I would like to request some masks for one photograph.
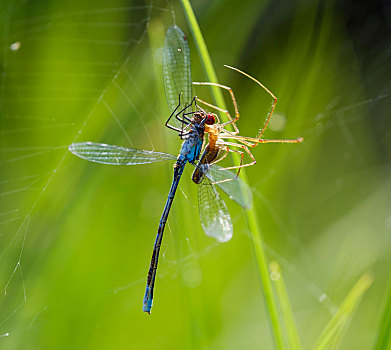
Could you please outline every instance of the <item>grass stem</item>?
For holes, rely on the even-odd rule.
[[[267,308],[270,319],[274,341],[276,349],[280,350],[284,349],[283,340],[282,328],[279,320],[277,306],[268,270],[266,257],[261,238],[261,233],[257,219],[255,207],[253,205],[252,208],[246,211],[247,220],[251,234],[251,239],[255,253],[259,273],[265,298]],[[209,53],[196,18],[192,9],[190,2],[187,0],[180,0],[194,39],[201,62],[208,82],[218,83],[217,79]],[[225,109],[225,105],[221,90],[212,85],[211,93],[215,104]],[[241,169],[241,177],[245,182],[247,179],[244,169]]]

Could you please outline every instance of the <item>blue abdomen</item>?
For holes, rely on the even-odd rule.
[[[192,163],[196,160],[197,160],[200,154],[202,148],[203,140],[200,140],[198,139],[196,144],[193,146],[191,150],[187,156],[187,160],[191,163]]]
[[[199,138],[196,134],[192,134],[189,138],[185,140],[182,146],[181,151],[178,157],[178,162],[189,162],[193,163],[196,159],[197,160],[200,154],[202,147],[203,141],[204,140]]]

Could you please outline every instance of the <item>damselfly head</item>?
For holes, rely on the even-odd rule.
[[[198,124],[200,123],[204,124],[211,125],[215,124],[216,120],[216,118],[214,114],[202,112],[197,112],[193,114],[193,119],[192,117],[193,122]]]
[[[205,115],[204,114],[200,112],[197,112],[193,114],[193,119],[192,117],[193,123],[197,123],[198,124],[202,122],[204,118]]]

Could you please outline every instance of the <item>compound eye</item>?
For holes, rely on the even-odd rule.
[[[213,114],[207,114],[207,115],[206,119],[205,124],[210,125],[211,125],[215,124],[216,120]]]

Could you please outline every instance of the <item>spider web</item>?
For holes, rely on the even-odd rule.
[[[97,132],[91,130],[102,116],[106,116],[105,124],[115,120],[117,128],[111,138],[116,139],[119,132],[125,143],[132,145],[131,135],[124,129],[136,125],[146,141],[143,146],[150,149],[155,148],[146,123],[159,117],[138,87],[136,71],[142,74],[154,58],[137,56],[145,50],[147,31],[152,19],[170,15],[165,3],[130,6],[119,1],[109,7],[104,3],[100,6],[96,3],[92,9],[84,6],[68,8],[61,5],[56,9],[44,6],[36,7],[32,1],[10,2],[2,20],[5,34],[2,41],[3,63],[1,90],[2,119],[0,161],[2,169],[0,181],[2,198],[0,213],[2,276],[2,315],[0,321],[3,337],[33,329],[48,310],[62,307],[61,303],[54,305],[46,304],[40,309],[28,313],[29,290],[26,286],[23,265],[24,260],[31,261],[30,256],[35,248],[39,251],[39,241],[45,237],[54,242],[56,238],[55,230],[48,236],[39,237],[39,233],[45,225],[39,223],[49,218],[41,212],[54,197],[48,191],[58,177],[58,172],[64,168],[68,154],[67,145],[90,134],[110,141],[110,135],[105,135],[104,126]],[[128,125],[122,120],[124,116],[118,101],[125,101],[125,106],[134,118]],[[114,294],[135,284],[144,283],[144,278],[104,293]],[[139,109],[137,102],[142,100],[148,108],[147,113]],[[16,329],[8,331],[16,320],[25,317]],[[150,120],[139,117],[144,113],[150,116]],[[41,54],[45,47],[51,47],[48,53]],[[44,249],[40,253],[47,257],[48,251]],[[29,241],[29,248],[26,254],[26,241]],[[32,228],[31,217],[37,226]],[[161,31],[165,30],[161,21]],[[26,325],[21,329],[20,324]]]
[[[35,7],[33,1],[10,1],[3,16],[2,67],[0,94],[0,107],[2,111],[0,161],[1,168],[0,243],[1,279],[3,294],[1,301],[0,328],[1,338],[35,331],[46,326],[48,313],[58,313],[69,307],[76,308],[85,303],[92,308],[109,299],[115,305],[116,296],[122,292],[130,293],[129,310],[140,312],[141,296],[136,286],[145,285],[145,258],[124,278],[110,281],[112,288],[97,284],[88,296],[75,289],[75,300],[64,299],[52,300],[42,291],[41,302],[29,307],[30,294],[36,295],[32,281],[36,275],[35,265],[46,258],[52,271],[42,271],[42,275],[66,272],[66,263],[57,261],[52,251],[58,252],[58,245],[71,245],[63,236],[72,234],[72,216],[78,210],[94,210],[106,220],[114,220],[112,231],[120,232],[123,227],[117,221],[119,216],[126,217],[127,210],[140,210],[140,221],[152,220],[151,227],[156,226],[165,192],[159,193],[158,186],[146,192],[145,197],[135,204],[113,214],[108,208],[81,201],[74,209],[70,209],[80,193],[93,190],[78,187],[76,180],[81,177],[91,177],[94,172],[101,172],[109,178],[108,170],[80,163],[71,166],[67,146],[72,142],[90,140],[145,149],[177,152],[178,144],[171,144],[159,135],[170,132],[160,130],[167,111],[158,106],[165,106],[159,63],[161,50],[157,45],[168,26],[175,21],[171,8],[164,2],[129,6],[119,1],[107,7],[106,3],[89,8],[83,5],[68,8],[65,4]],[[350,131],[351,125],[363,119],[362,110],[389,99],[389,86],[371,98],[345,104],[346,95],[337,93],[328,105],[296,129],[307,139],[314,135],[325,138],[330,131],[339,131],[346,142],[350,156],[364,169],[368,167],[356,139]],[[159,270],[160,287],[175,280],[179,264],[187,271],[185,283],[192,288],[200,283],[200,266],[197,260],[221,249],[217,243],[207,243],[201,249],[189,238],[195,230],[188,228],[182,249],[182,258],[163,251],[164,269]],[[311,295],[332,314],[336,306],[313,276],[320,275],[316,268],[310,278],[302,274],[279,252],[270,246],[270,254],[275,256],[292,276],[300,278]],[[263,203],[281,231],[287,233],[304,262],[312,261],[313,257],[307,256],[300,240],[294,234],[295,222],[288,223],[278,215],[282,208],[275,208],[265,195],[256,190],[255,194]],[[251,182],[255,189],[274,179],[274,173],[283,172],[276,161],[264,172],[261,180],[254,177]],[[167,235],[171,244],[178,239],[177,232],[183,230],[178,220],[171,219]],[[121,243],[127,245],[123,255],[128,255],[130,250],[137,256],[142,243],[136,243],[140,238],[135,236]],[[191,214],[197,210],[193,200],[182,195],[176,202],[185,201]],[[163,170],[168,192],[171,169]],[[117,180],[119,188],[126,186],[124,175]],[[55,229],[68,219],[67,231]],[[233,214],[234,224],[242,220],[243,214]],[[298,148],[292,153],[296,159],[304,152]],[[80,255],[69,253],[69,259],[76,262]],[[121,312],[110,310],[109,319]],[[114,183],[120,174],[116,172],[111,176]],[[141,230],[142,224],[136,222],[134,230]],[[83,229],[91,232],[90,220]],[[119,260],[118,271],[125,271],[120,266],[126,262]],[[140,173],[136,179],[147,182]],[[91,227],[97,230],[100,221],[97,217],[97,224]],[[98,178],[94,182],[97,186],[102,183]],[[79,239],[90,239],[92,235],[87,235]],[[48,46],[54,49],[42,53]],[[159,67],[151,74],[151,67]],[[115,201],[114,194],[107,201]],[[106,187],[101,192],[114,190]],[[190,192],[184,187],[184,195]],[[108,238],[105,244],[113,244]],[[47,280],[39,286],[44,287]]]
[[[65,181],[65,191],[75,191],[73,179],[64,180],[63,176],[70,171],[68,145],[81,140],[93,140],[152,150],[166,147],[164,140],[155,136],[154,128],[159,128],[159,132],[169,109],[158,110],[166,104],[162,90],[161,55],[165,30],[175,21],[173,9],[164,2],[137,6],[128,6],[120,1],[110,6],[95,4],[93,9],[61,6],[56,10],[49,8],[34,8],[32,1],[10,2],[3,20],[6,34],[3,39],[3,69],[1,89],[2,129],[2,142],[0,163],[3,169],[0,180],[2,201],[0,212],[2,276],[2,310],[0,319],[1,337],[12,338],[22,334],[26,336],[47,326],[48,319],[68,308],[77,309],[80,302],[93,308],[100,303],[137,286],[144,288],[147,264],[134,268],[129,281],[129,276],[108,288],[102,286],[90,296],[75,292],[76,298],[52,301],[47,297],[37,303],[33,302],[31,277],[35,270],[30,265],[46,259],[55,276],[62,267],[51,251],[63,234],[56,230],[55,221],[62,218],[58,208],[49,214],[51,204],[66,200],[56,184]],[[203,249],[195,249],[187,238],[186,247],[181,249],[184,253],[166,257],[164,242],[161,260],[166,260],[166,267],[159,272],[159,279],[175,279],[180,264],[189,272],[183,282],[190,287],[200,284],[200,267],[197,259],[209,254],[216,243],[210,241]],[[150,216],[155,222],[151,231],[155,233],[157,222],[156,213],[160,212],[162,205],[153,205],[157,198],[164,202],[164,194],[157,193],[156,188],[146,193],[139,204],[146,213],[155,208]],[[180,230],[175,220],[169,224],[165,240],[174,239],[171,227]],[[131,304],[139,313],[142,293],[133,298]],[[198,208],[186,196],[183,198],[194,212]],[[172,173],[169,168],[167,172],[167,191]],[[46,47],[52,47],[46,55],[38,54]],[[147,97],[144,83],[152,87]],[[81,175],[86,164],[76,166]],[[181,143],[177,142],[172,147],[175,153]],[[149,259],[152,248],[149,244],[146,255]],[[157,67],[151,76],[150,68]],[[84,232],[92,232],[90,227]]]

